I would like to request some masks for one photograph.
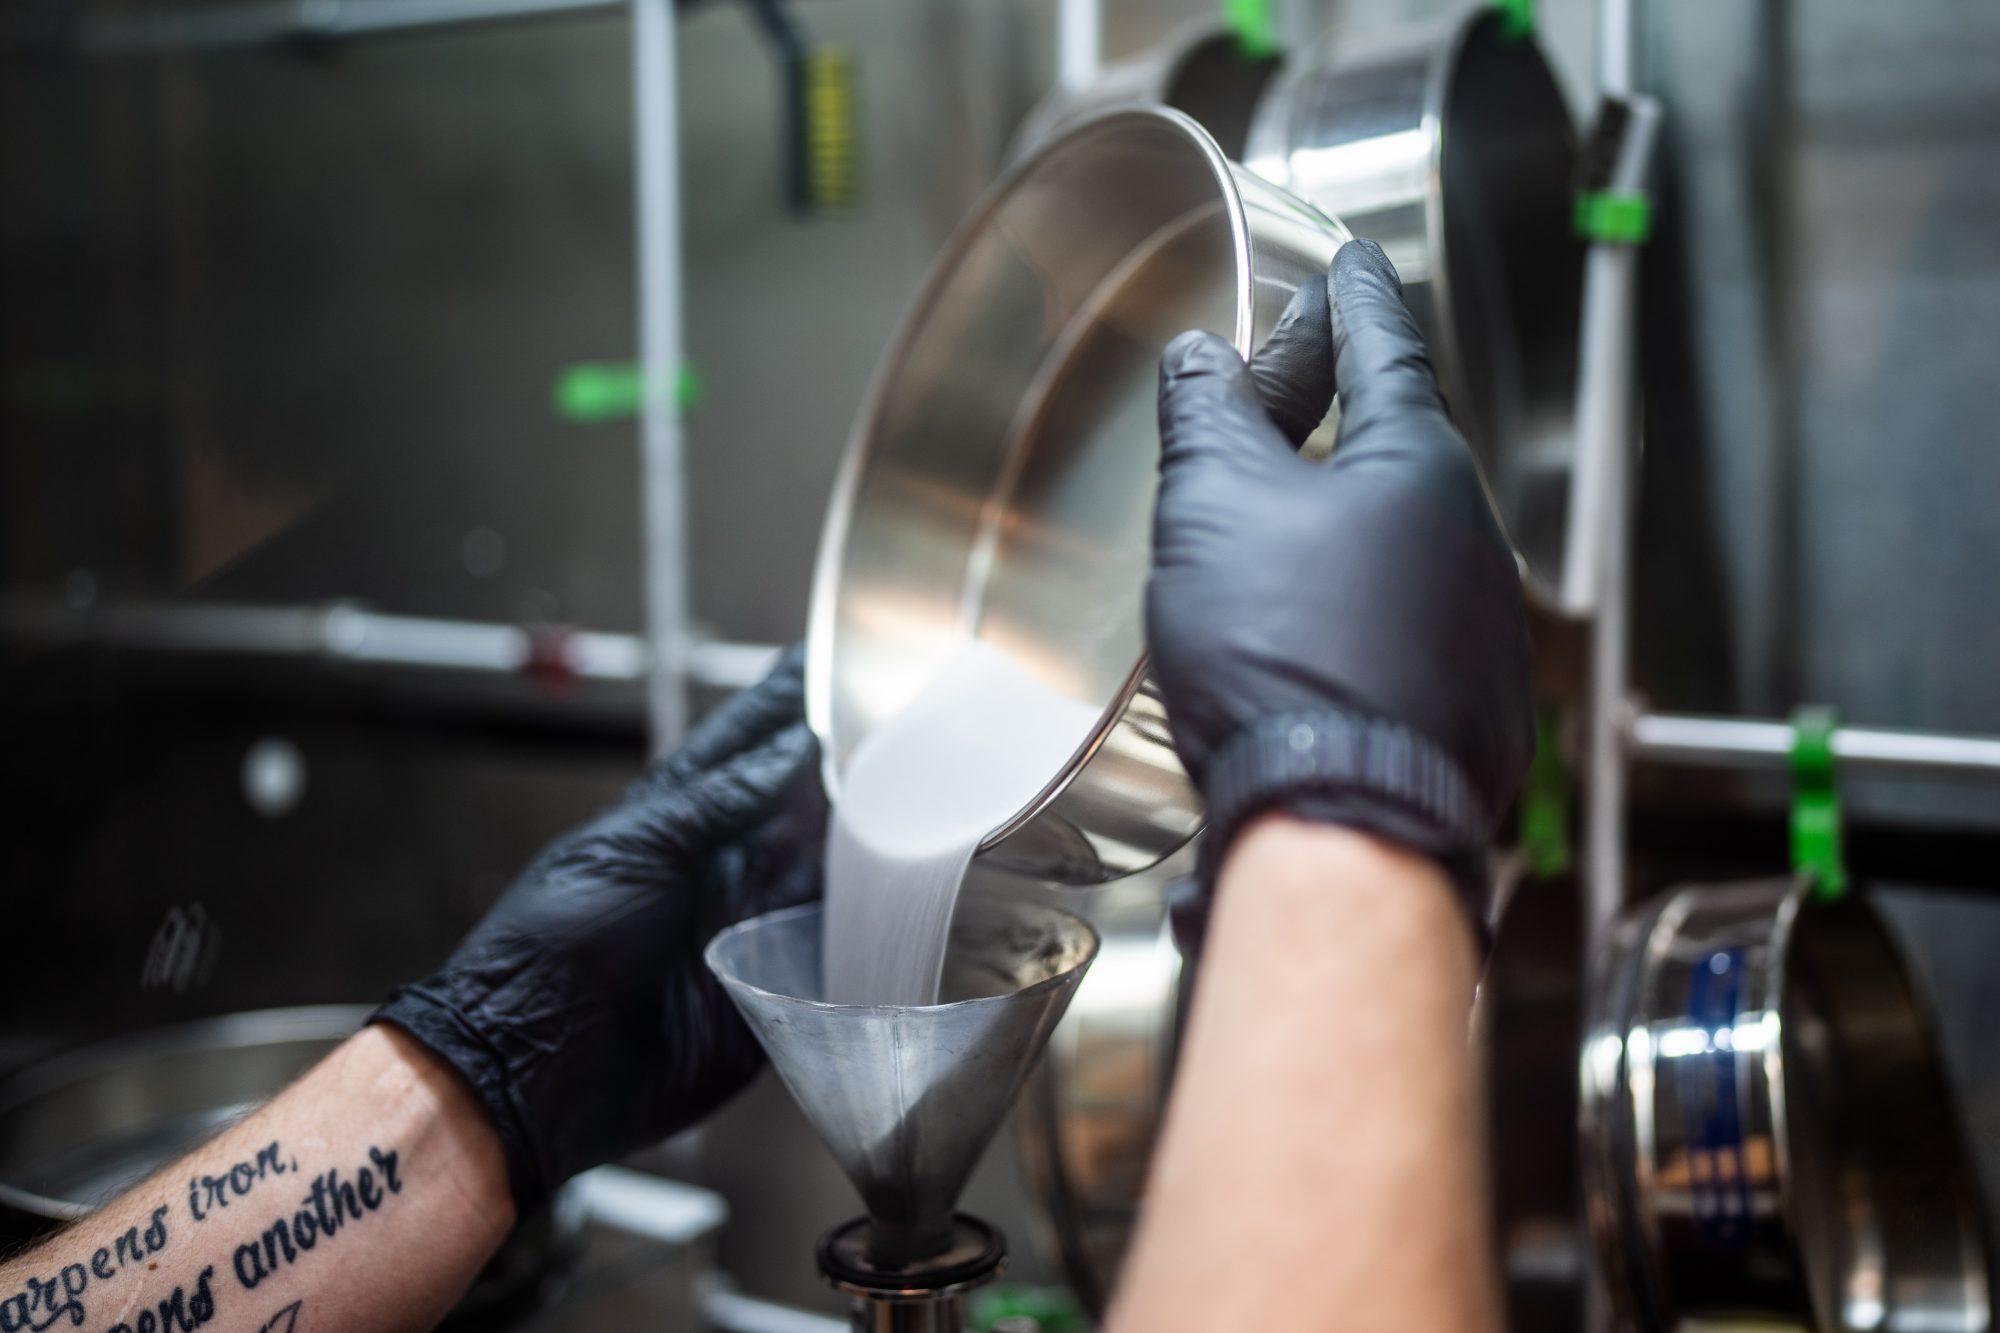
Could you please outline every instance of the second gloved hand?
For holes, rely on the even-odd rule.
[[[404,1028],[462,1075],[485,1107],[503,1144],[516,1203],[526,1212],[573,1174],[660,1139],[700,1119],[744,1086],[763,1063],[762,1051],[700,956],[705,942],[724,925],[818,894],[826,812],[818,781],[816,744],[802,721],[801,653],[794,649],[769,677],[707,718],[683,747],[636,782],[622,804],[551,845],[505,894],[436,975],[398,991],[374,1018]]]
[[[1489,505],[1472,455],[1450,420],[1393,267],[1372,242],[1349,242],[1337,255],[1324,285],[1303,288],[1274,337],[1248,367],[1227,342],[1208,334],[1183,334],[1164,353],[1160,395],[1161,477],[1147,605],[1148,641],[1177,749],[1209,801],[1211,857],[1254,815],[1270,809],[1355,828],[1435,857],[1457,880],[1477,915],[1486,842],[1533,754],[1529,644],[1516,564]],[[1338,388],[1339,440],[1329,462],[1306,462],[1295,449],[1323,416]]]

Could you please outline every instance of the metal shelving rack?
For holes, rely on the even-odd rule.
[[[631,26],[640,367],[644,386],[639,429],[644,602],[644,634],[568,631],[550,636],[522,626],[383,614],[355,605],[310,606],[141,604],[71,607],[58,602],[12,602],[0,609],[0,629],[18,641],[41,644],[92,642],[127,651],[338,661],[381,668],[447,670],[504,676],[550,670],[579,679],[641,685],[651,748],[670,749],[687,729],[690,686],[733,689],[757,680],[777,650],[767,645],[724,642],[698,633],[691,622],[683,423],[671,387],[683,362],[681,221],[676,0],[244,0],[227,5],[156,8],[137,15],[72,14],[52,25],[0,27],[8,42],[96,57],[355,39],[454,26],[626,10]]]

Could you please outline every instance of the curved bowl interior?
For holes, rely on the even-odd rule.
[[[1463,403],[1460,421],[1484,464],[1496,507],[1531,576],[1546,588],[1559,585],[1567,541],[1569,481],[1574,447],[1574,402],[1582,254],[1569,217],[1575,147],[1569,114],[1549,68],[1533,42],[1505,38],[1498,15],[1487,15],[1468,28],[1444,91],[1439,170],[1447,294]]]
[[[1251,168],[1382,245],[1403,278],[1406,301],[1424,332],[1454,415],[1481,462],[1496,508],[1535,585],[1558,585],[1566,549],[1582,254],[1569,215],[1576,142],[1565,102],[1535,42],[1505,37],[1498,15],[1486,10],[1439,24],[1336,32],[1318,52],[1288,65],[1265,93],[1249,130],[1245,157]]]
[[[1840,1330],[1883,1328],[1985,1330],[1991,1325],[1987,1245],[1973,1183],[1975,1175],[1923,1008],[1879,916],[1858,900],[1802,909],[1791,933],[1783,975],[1782,1026],[1791,1207],[1808,1284],[1823,1327]]]
[[[1178,331],[1205,327],[1247,349],[1252,328],[1251,259],[1241,202],[1227,164],[1194,123],[1173,113],[1123,111],[1071,128],[1004,179],[950,246],[888,357],[857,428],[822,540],[811,637],[811,713],[825,750],[829,790],[862,738],[909,702],[956,649],[975,636],[1004,650],[1053,689],[1112,713],[1123,704],[1143,648],[1141,611],[1158,449],[1155,416],[1158,353]]]

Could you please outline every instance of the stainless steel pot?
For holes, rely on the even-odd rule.
[[[360,1028],[371,1010],[356,1006],[317,1006],[235,1014],[158,1029],[85,1047],[28,1069],[0,1085],[0,1241],[14,1244],[81,1217],[195,1147],[275,1095]],[[558,1207],[524,1219],[455,1309],[451,1322],[477,1319],[532,1300],[565,1252],[577,1223]]]
[[[1645,1330],[1670,1330],[1687,1319],[1773,1318],[1825,1330],[1946,1330],[1981,1333],[1990,1327],[1986,1244],[1967,1157],[1927,1019],[1887,932],[1865,900],[1816,903],[1789,880],[1768,880],[1670,891],[1619,922],[1591,1008],[1581,1068],[1584,1179],[1590,1225],[1604,1266],[1630,1317]]]
[[[1248,137],[1243,161],[1253,170],[1346,222],[1355,234],[1379,241],[1397,267],[1458,421],[1481,460],[1496,507],[1536,591],[1547,597],[1558,587],[1565,558],[1582,251],[1570,228],[1574,135],[1562,97],[1534,41],[1507,37],[1500,16],[1487,7],[1450,23],[1385,35],[1338,32],[1316,53],[1293,58],[1264,94]]]
[[[1086,88],[1060,89],[1042,100],[1023,121],[1010,156],[1019,157],[1034,150],[1060,130],[1090,116],[1114,109],[1161,106],[1181,111],[1201,125],[1231,160],[1241,160],[1259,97],[1282,62],[1278,56],[1247,56],[1238,35],[1208,20],[1194,20],[1139,55],[1106,65]]]
[[[1322,273],[1348,232],[1338,223],[1229,162],[1195,122],[1171,110],[1113,112],[1066,130],[1004,176],[948,245],[894,343],[864,405],[833,493],[818,559],[809,632],[807,714],[822,743],[829,795],[862,738],[903,707],[969,638],[995,643],[1053,688],[1103,709],[1096,731],[1033,800],[981,843],[982,861],[1032,878],[1074,885],[1097,884],[1156,863],[1199,829],[1201,806],[1173,752],[1161,704],[1146,677],[1141,612],[1157,466],[1157,355],[1178,331],[1201,327],[1229,337],[1245,356],[1269,332],[1298,284]]]

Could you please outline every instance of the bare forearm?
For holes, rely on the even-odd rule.
[[[1467,1043],[1467,1018],[1476,972],[1474,951],[1448,884],[1431,863],[1346,831],[1269,816],[1241,834],[1221,874],[1186,1044],[1138,1235],[1111,1321],[1115,1330],[1338,1327],[1345,1333],[1436,1328],[1472,1333],[1499,1328],[1474,1069]]]
[[[326,1329],[355,1333],[428,1328],[452,1305],[511,1226],[513,1211],[498,1143],[471,1097],[421,1048],[393,1029],[371,1028],[348,1042],[272,1103],[94,1215],[0,1268],[0,1333],[74,1327],[101,1333],[181,1333],[208,1325],[245,1332]]]

